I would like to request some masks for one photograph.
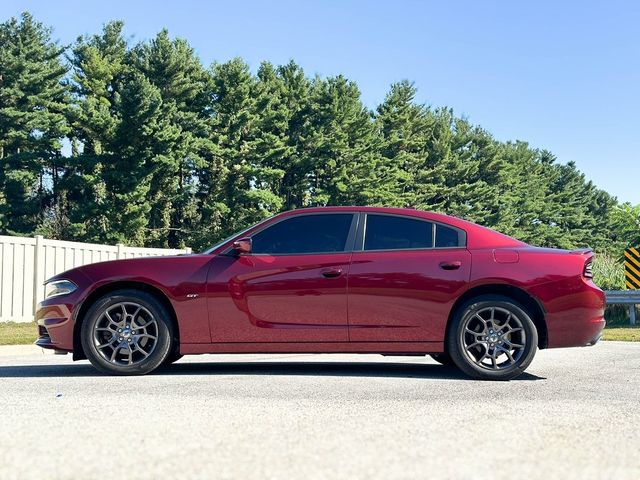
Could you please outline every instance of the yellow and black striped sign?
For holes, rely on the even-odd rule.
[[[640,247],[635,248],[631,247],[624,251],[625,258],[624,262],[625,270],[625,276],[626,286],[630,289],[640,289]]]

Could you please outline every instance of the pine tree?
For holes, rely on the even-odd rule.
[[[151,133],[150,143],[142,150],[137,150],[136,155],[145,160],[145,168],[150,179],[149,190],[146,199],[151,209],[148,225],[148,243],[160,246],[183,247],[201,219],[197,208],[195,194],[196,171],[204,165],[203,155],[210,148],[207,118],[210,113],[210,92],[212,87],[211,78],[187,42],[182,39],[171,39],[164,29],[151,42],[138,45],[131,54],[132,67],[147,79],[153,89],[158,92],[159,100],[157,115],[153,121],[143,126]]]
[[[372,190],[370,183],[375,181],[368,173],[373,171],[374,157],[374,128],[371,114],[362,104],[357,86],[341,76],[324,80],[315,79],[310,96],[311,109],[308,132],[305,136],[306,169],[309,180],[309,202],[313,205],[348,205],[368,202],[367,194]]]
[[[296,167],[298,155],[298,150],[292,141],[291,126],[297,110],[295,105],[291,105],[286,81],[272,64],[264,61],[259,67],[251,96],[255,98],[254,109],[255,113],[253,134],[250,142],[251,162],[262,170],[260,178],[256,178],[256,187],[264,192],[268,192],[274,197],[271,202],[280,206],[287,202],[289,188],[285,186],[284,179],[287,174],[291,175]]]
[[[23,13],[20,20],[13,18],[0,25],[0,198],[4,199],[0,206],[0,232],[12,234],[32,234],[43,220],[45,210],[55,204],[54,190],[58,181],[61,165],[61,140],[69,131],[65,116],[70,100],[67,86],[64,81],[66,69],[61,60],[62,48],[52,41],[50,30],[34,20],[30,13]]]
[[[384,101],[377,109],[376,124],[380,140],[380,159],[376,167],[375,174],[379,187],[377,192],[372,197],[373,202],[389,206],[419,206],[423,208],[429,208],[428,200],[434,195],[435,190],[430,182],[430,176],[433,165],[429,165],[428,150],[429,135],[431,120],[426,106],[415,103],[416,88],[406,80],[392,85]],[[418,184],[420,191],[415,191]]]
[[[257,135],[258,115],[254,95],[256,80],[251,74],[247,65],[241,59],[235,59],[226,63],[213,65],[213,111],[210,124],[215,151],[209,161],[208,168],[204,171],[206,182],[199,182],[205,190],[203,197],[204,207],[210,217],[209,223],[213,238],[227,235],[279,211],[282,205],[280,197],[270,188],[281,176],[281,172],[264,161],[264,139]],[[215,173],[216,179],[211,179],[211,173]]]
[[[463,119],[455,117],[450,109],[440,109],[430,114],[434,120],[434,126],[428,146],[428,156],[431,160],[429,167],[425,170],[431,178],[430,182],[436,187],[436,193],[428,202],[438,210],[443,212],[487,225],[491,225],[493,218],[499,206],[498,192],[495,184],[499,171],[503,167],[496,143],[487,133]]]
[[[61,206],[68,217],[67,238],[97,242],[118,241],[141,244],[145,240],[141,232],[125,223],[120,231],[116,229],[114,220],[119,219],[122,206],[115,200],[117,187],[109,179],[118,180],[114,155],[119,153],[120,145],[117,136],[122,121],[121,108],[122,95],[130,72],[126,61],[127,45],[122,32],[123,22],[111,22],[105,25],[101,34],[88,37],[79,37],[71,52],[72,84],[75,100],[73,107],[69,112],[69,121],[72,127],[74,149],[72,157],[67,161],[67,167],[61,187],[60,199],[65,203]],[[141,224],[139,219],[134,223]]]
[[[283,199],[283,209],[288,210],[305,206],[309,204],[308,179],[308,170],[306,146],[311,111],[310,98],[311,83],[300,66],[292,61],[277,68],[277,77],[276,81],[281,87],[281,96],[278,103],[286,124],[284,131],[280,130],[278,135],[282,135],[286,149],[279,160],[272,161],[269,165],[284,172],[280,186],[279,197]]]

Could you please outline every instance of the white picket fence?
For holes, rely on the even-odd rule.
[[[81,265],[103,261],[139,257],[191,253],[191,249],[170,249],[127,247],[121,244],[115,245],[108,245],[52,240],[37,236],[33,238],[24,237],[0,236],[0,321],[32,321],[36,304],[43,298],[44,292],[43,284],[45,280],[56,274]]]

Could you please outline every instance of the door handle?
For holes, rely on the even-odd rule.
[[[338,268],[329,268],[321,271],[322,275],[327,278],[334,278],[339,277],[342,273],[342,269]]]
[[[445,270],[456,270],[460,268],[463,262],[459,261],[454,261],[452,262],[442,262],[439,264],[440,268],[444,269]]]

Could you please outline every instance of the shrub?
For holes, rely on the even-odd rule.
[[[625,286],[624,267],[622,261],[606,254],[597,254],[594,260],[593,265],[594,283],[604,290],[622,290],[626,288]]]

